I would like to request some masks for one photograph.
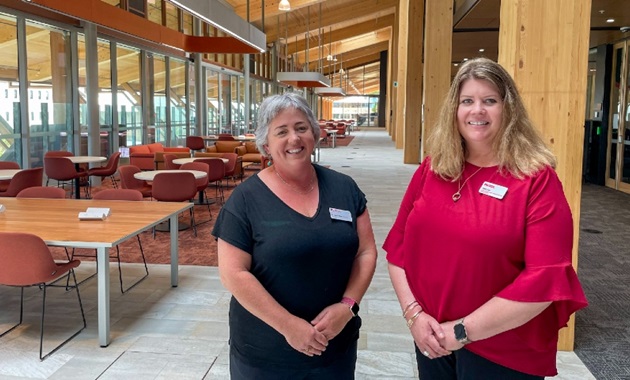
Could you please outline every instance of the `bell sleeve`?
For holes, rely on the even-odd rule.
[[[525,267],[514,281],[496,295],[499,297],[520,302],[552,302],[551,307],[556,317],[557,329],[564,327],[572,313],[587,306],[587,301],[572,264],[573,226],[571,212],[558,178],[553,168],[546,168],[533,179],[529,193],[526,219],[524,256]]]
[[[387,252],[386,258],[388,262],[399,267],[404,268],[404,233],[407,220],[409,214],[413,208],[413,205],[416,199],[421,196],[423,186],[427,176],[430,174],[430,159],[426,158],[421,164],[414,174],[403,198],[395,222],[387,236],[382,248]]]

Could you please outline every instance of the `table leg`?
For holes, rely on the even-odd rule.
[[[74,181],[75,193],[75,197],[76,199],[80,199],[80,178],[75,178]],[[80,169],[80,164],[76,163],[75,165],[75,169],[78,173]]]
[[[336,146],[336,133],[333,133],[332,136],[332,148],[335,148]]]
[[[178,216],[179,215],[175,214],[170,217],[170,237],[171,259],[171,287],[178,287]]]
[[[98,273],[97,277],[98,311],[98,336],[100,347],[107,347],[110,343],[110,292],[109,269],[109,259],[108,248],[104,247],[97,247],[97,263]]]

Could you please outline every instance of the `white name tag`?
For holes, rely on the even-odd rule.
[[[486,195],[499,199],[503,199],[508,189],[505,187],[485,181],[479,190],[480,193]]]
[[[329,208],[331,219],[339,220],[343,221],[352,222],[352,216],[350,212],[346,210],[344,210],[333,208]]]

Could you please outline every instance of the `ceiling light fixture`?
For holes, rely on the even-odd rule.
[[[281,0],[278,6],[278,10],[287,12],[291,10],[291,8],[290,4],[288,0]]]

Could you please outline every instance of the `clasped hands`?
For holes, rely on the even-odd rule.
[[[418,317],[414,324],[410,328],[415,343],[422,354],[431,359],[448,355],[464,346],[463,344],[456,340],[453,330],[456,321],[449,321],[439,324],[436,319],[424,312],[422,312]]]
[[[321,355],[326,348],[329,341],[338,335],[352,317],[352,314],[347,306],[340,303],[336,303],[325,308],[310,322],[298,317],[291,318],[286,325],[284,331],[281,332],[291,347],[296,350],[310,357],[317,355]]]

